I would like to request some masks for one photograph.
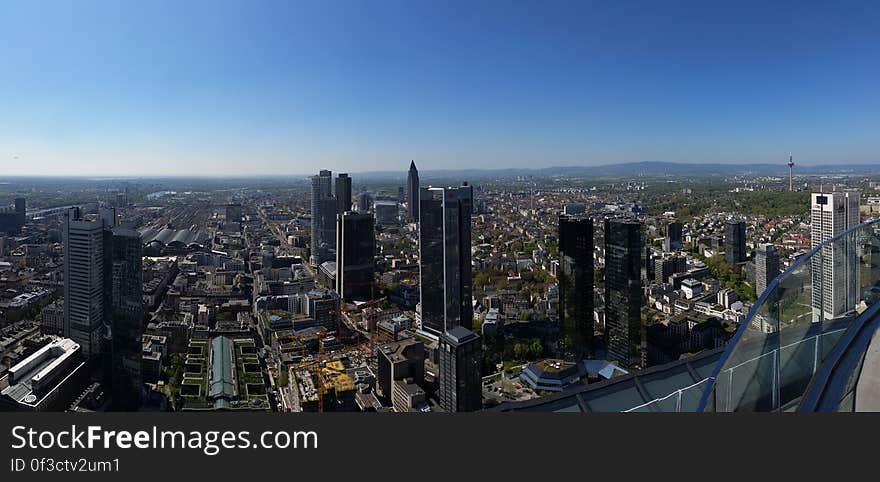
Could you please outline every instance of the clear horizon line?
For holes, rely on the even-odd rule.
[[[87,179],[161,178],[193,178],[226,179],[283,177],[287,178],[311,176],[315,173],[288,173],[230,174],[208,174],[202,172],[198,173],[164,174],[149,174],[145,173],[127,174],[24,174],[19,174],[0,176],[0,179],[29,178],[62,178]],[[634,164],[650,164],[707,165],[754,166],[773,166],[777,163],[763,162],[740,163],[736,161],[717,162],[663,161],[627,161],[615,163],[554,165],[544,167],[472,167],[433,169],[418,169],[420,173],[434,173],[472,171],[506,171],[510,170],[531,171],[551,170],[555,169],[616,167]],[[830,169],[852,167],[865,167],[877,164],[870,162],[853,162],[836,165],[828,165],[821,163],[807,163],[795,164],[795,171],[799,167],[815,167],[826,166]],[[362,171],[340,170],[329,169],[333,172],[355,174],[382,174],[399,172],[404,173],[408,171],[408,166],[399,171],[392,169],[383,169]],[[787,168],[787,161],[779,163],[780,168]]]

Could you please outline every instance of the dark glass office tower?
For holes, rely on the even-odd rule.
[[[471,257],[471,215],[473,207],[473,188],[465,183],[460,187],[421,189],[419,205],[420,243],[421,315],[423,330],[438,336],[456,326],[471,327],[473,319]]]
[[[19,234],[22,228],[26,223],[26,202],[24,198],[14,198],[14,209],[4,206],[0,206],[0,233]]]
[[[584,216],[568,216],[562,215],[559,219],[559,254],[561,266],[559,272],[560,297],[559,304],[560,324],[562,328],[561,352],[565,358],[578,360],[591,354],[594,329],[593,308],[594,302],[593,227],[592,219]]]
[[[667,252],[681,250],[683,247],[682,224],[681,222],[671,222],[666,224],[666,232],[663,244],[663,249]]]
[[[605,219],[605,252],[606,262],[605,285],[606,307],[606,330],[608,358],[626,367],[643,364],[642,359],[644,353],[641,314],[643,299],[641,275],[643,246],[641,225],[638,221],[626,219]]]
[[[345,173],[340,173],[337,177],[335,187],[337,206],[336,211],[338,215],[352,210],[352,179]]]
[[[365,301],[371,299],[375,269],[375,246],[374,219],[371,214],[363,213],[346,212],[337,216],[336,289],[341,298],[347,301],[358,300]]]
[[[105,335],[109,342],[110,352],[103,355],[110,360],[109,375],[114,407],[127,410],[137,409],[140,404],[142,386],[141,365],[142,359],[143,311],[142,288],[142,245],[139,232],[133,230],[117,227],[107,232],[110,245],[110,257],[106,265],[110,267],[108,275],[110,280],[109,319]]]
[[[461,326],[456,326],[447,331],[441,336],[439,348],[439,367],[438,388],[439,402],[442,409],[447,412],[464,412],[480,410],[482,406],[481,351],[481,343],[480,338],[470,330]]]
[[[746,250],[745,246],[746,236],[746,227],[744,221],[727,221],[724,241],[725,245],[725,256],[728,263],[732,265],[742,262],[746,260]]]
[[[316,266],[333,258],[332,254],[335,242],[335,221],[337,205],[332,193],[332,173],[328,170],[321,170],[318,176],[311,176],[311,263]]]
[[[411,163],[408,173],[407,184],[407,214],[410,221],[419,221],[419,180],[418,171],[413,160]]]
[[[372,211],[372,207],[373,203],[372,197],[368,192],[363,192],[359,195],[358,202],[357,211],[360,213],[366,213]]]

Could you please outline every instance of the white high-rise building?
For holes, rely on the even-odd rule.
[[[64,336],[72,339],[80,345],[84,357],[88,358],[99,353],[106,313],[105,284],[105,220],[90,221],[83,219],[78,208],[72,208],[67,212],[64,233],[64,297],[65,301],[64,318]]]
[[[812,319],[816,322],[841,316],[855,309],[858,299],[858,273],[856,244],[848,239],[842,239],[825,245],[811,260],[812,278]],[[811,230],[812,246],[815,247],[852,227],[860,223],[859,204],[860,193],[855,191],[811,194]]]

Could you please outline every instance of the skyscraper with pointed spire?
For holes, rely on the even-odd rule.
[[[409,221],[419,221],[419,180],[418,171],[412,159],[408,173],[407,186],[407,213]]]

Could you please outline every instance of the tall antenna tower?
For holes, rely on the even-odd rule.
[[[793,190],[793,168],[794,164],[792,156],[790,152],[788,164],[789,170],[789,189],[791,193]]]

